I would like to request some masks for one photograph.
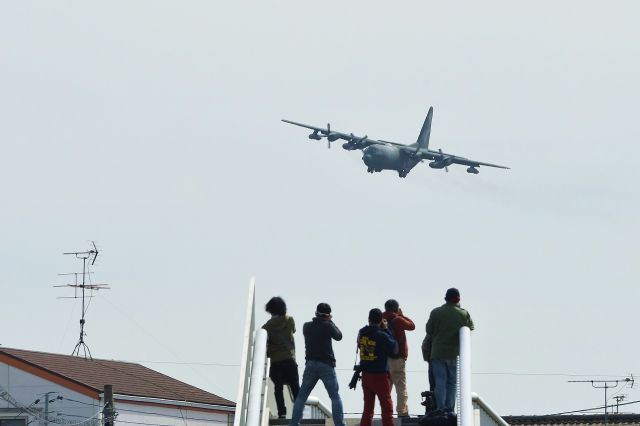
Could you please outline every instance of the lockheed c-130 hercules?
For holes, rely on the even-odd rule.
[[[467,173],[478,174],[480,166],[485,166],[506,169],[510,167],[477,161],[454,155],[445,153],[440,149],[436,151],[429,149],[429,143],[433,111],[433,107],[430,107],[416,143],[409,145],[405,145],[388,141],[371,139],[367,136],[359,137],[352,133],[348,134],[331,130],[330,124],[327,124],[327,128],[321,128],[283,119],[282,121],[291,124],[309,129],[313,131],[307,138],[315,140],[327,139],[329,149],[332,142],[341,139],[347,141],[341,146],[346,150],[363,150],[363,155],[362,159],[366,166],[369,173],[380,172],[384,170],[396,170],[400,178],[405,178],[410,171],[419,163],[424,160],[430,160],[429,166],[434,169],[445,169],[448,173],[448,166],[455,164],[468,166]]]

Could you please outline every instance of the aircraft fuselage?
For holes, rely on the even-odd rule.
[[[368,169],[371,173],[384,170],[393,170],[397,171],[402,175],[406,175],[419,161],[404,153],[396,147],[389,145],[373,145],[364,149],[362,159]]]

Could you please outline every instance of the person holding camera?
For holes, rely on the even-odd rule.
[[[341,341],[342,333],[332,321],[331,308],[328,303],[321,303],[317,305],[314,319],[303,326],[303,332],[305,339],[306,363],[299,394],[295,400],[290,426],[299,426],[303,413],[305,403],[311,392],[319,380],[322,381],[332,403],[332,417],[335,426],[346,426],[344,422],[343,405],[339,393],[339,386],[335,371],[336,362],[332,346],[332,340]]]
[[[393,426],[393,402],[391,396],[391,381],[389,376],[388,357],[398,353],[398,346],[380,309],[374,308],[369,311],[368,322],[370,323],[359,331],[357,342],[360,353],[360,368],[362,372],[362,385],[364,397],[364,406],[360,426],[371,426],[373,417],[376,395],[380,403],[383,426]]]
[[[294,398],[298,395],[299,389],[299,381],[298,368],[295,358],[295,345],[293,334],[296,331],[294,319],[286,314],[287,310],[285,301],[280,297],[272,297],[265,306],[266,311],[271,314],[271,318],[261,327],[268,332],[267,349],[267,356],[271,359],[269,375],[274,385],[274,394],[276,401],[279,418],[286,418],[286,408],[284,400],[283,388],[285,384],[289,385]]]
[[[408,355],[408,348],[406,334],[405,332],[415,330],[415,324],[411,319],[403,315],[398,302],[394,299],[390,299],[385,302],[385,311],[382,317],[387,320],[389,326],[398,344],[399,350],[398,354],[389,356],[389,371],[392,384],[396,389],[396,394],[397,398],[396,405],[396,410],[398,417],[409,417],[408,406],[408,400],[406,374],[406,362]]]
[[[457,383],[457,358],[460,352],[459,341],[459,331],[461,327],[466,326],[473,330],[474,324],[468,311],[460,307],[460,291],[455,288],[449,288],[446,292],[445,299],[446,303],[439,307],[432,310],[426,326],[426,334],[431,337],[430,370],[431,368],[435,382],[435,397],[437,409],[450,412],[454,411],[456,399]]]

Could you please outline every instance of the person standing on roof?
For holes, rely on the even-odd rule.
[[[362,383],[364,406],[360,426],[371,426],[374,410],[376,395],[380,403],[382,422],[382,426],[393,426],[393,402],[391,396],[391,382],[389,376],[388,357],[398,353],[398,345],[394,338],[380,309],[374,308],[369,311],[368,319],[369,325],[362,328],[359,332],[357,341],[360,354],[360,366],[362,373]]]
[[[279,418],[286,418],[286,408],[284,400],[283,385],[288,384],[295,399],[298,395],[299,391],[299,381],[298,368],[295,358],[295,344],[293,336],[296,330],[294,319],[286,314],[287,310],[285,301],[280,297],[272,297],[265,306],[266,311],[271,314],[271,318],[261,327],[268,332],[267,349],[267,356],[271,359],[270,366],[269,375],[274,385],[274,394],[276,401]]]
[[[390,299],[385,302],[385,311],[382,317],[387,320],[388,325],[392,332],[398,344],[399,350],[397,355],[390,355],[388,360],[390,377],[393,386],[395,386],[397,399],[396,410],[398,417],[409,417],[408,406],[408,400],[406,376],[406,362],[408,355],[408,348],[406,334],[405,332],[415,330],[415,324],[411,319],[403,315],[398,302],[394,299]]]
[[[426,326],[426,334],[432,337],[431,358],[430,364],[435,381],[435,397],[437,409],[454,412],[455,405],[457,381],[457,358],[460,352],[459,341],[459,329],[464,326],[474,329],[474,325],[469,313],[460,307],[460,292],[455,288],[451,288],[446,291],[445,299],[446,303],[439,307],[432,310]]]
[[[321,303],[317,305],[314,319],[303,326],[303,333],[305,338],[306,360],[300,391],[294,404],[290,426],[299,426],[303,413],[305,403],[311,392],[319,380],[321,380],[332,402],[332,417],[335,426],[346,426],[344,422],[343,405],[339,393],[339,386],[335,371],[336,362],[332,346],[332,340],[342,341],[342,333],[332,321],[331,308],[328,303]]]

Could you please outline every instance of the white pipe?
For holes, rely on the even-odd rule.
[[[309,406],[313,406],[317,407],[325,416],[325,417],[330,418],[332,417],[332,413],[330,409],[317,397],[313,396],[309,396],[306,402],[305,401],[305,405]]]
[[[247,402],[247,397],[249,389],[249,375],[251,364],[250,351],[254,343],[255,315],[255,278],[252,277],[250,281],[244,332],[243,337],[243,343],[242,356],[240,366],[239,382],[235,413],[233,426],[246,426]]]
[[[460,418],[460,426],[473,426],[474,418],[471,385],[471,354],[470,329],[467,327],[461,327],[459,331],[460,351],[460,356],[459,360],[460,366]]]
[[[509,424],[499,415],[485,402],[475,393],[472,393],[472,397],[474,402],[478,405],[478,408],[482,409],[485,413],[487,415],[499,426],[509,426]]]
[[[267,338],[267,331],[259,328],[256,332],[254,343],[254,347],[251,370],[251,376],[250,380],[248,405],[246,426],[260,426],[261,420],[263,384],[265,373],[266,350]]]

